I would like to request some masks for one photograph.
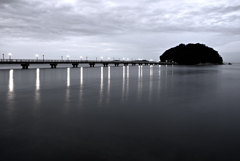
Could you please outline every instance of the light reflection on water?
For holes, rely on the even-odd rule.
[[[143,85],[142,78],[142,68],[143,68],[140,64],[138,67],[138,81],[137,96],[137,102],[140,102],[141,101],[142,93],[142,83]]]
[[[14,71],[12,68],[9,72],[9,92],[13,92],[14,90],[14,78],[13,77]]]
[[[65,106],[66,104],[66,109],[68,109],[70,105],[70,98],[71,100],[70,95],[70,79],[71,81],[70,77],[71,73],[70,75],[70,68],[67,68],[67,85],[65,99],[66,99]]]
[[[127,66],[127,72],[126,85],[126,98],[125,96],[127,102],[129,95],[129,66]]]
[[[103,67],[99,68],[101,69],[101,73],[100,86],[99,95],[99,99],[98,103],[99,101],[99,106],[101,106],[103,101],[103,92],[104,82],[103,77],[104,79],[103,73],[104,75],[103,71]]]
[[[9,75],[8,88],[9,86],[7,97],[7,102],[8,106],[7,104],[8,109],[6,110],[8,110],[8,114],[9,116],[8,120],[12,120],[12,116],[15,109],[14,110],[15,103],[14,98],[15,100],[14,84],[14,70],[12,69],[10,70],[9,71]]]
[[[149,86],[149,102],[151,102],[152,95],[153,81],[153,65],[150,65],[150,73]]]
[[[83,67],[80,67],[80,85],[79,98],[80,105],[82,105],[83,95],[84,91],[83,93]]]
[[[39,105],[40,99],[40,90],[39,92],[40,88],[40,70],[38,67],[36,70],[36,86],[35,97],[36,105]]]
[[[110,75],[111,77],[110,71],[111,73],[110,68],[110,66],[108,66],[108,77],[107,90],[107,94],[106,103],[109,104],[110,102],[110,84],[111,86],[110,82],[110,77],[111,79]]]
[[[121,101],[122,103],[126,100],[124,98],[125,92],[125,66],[123,66],[123,71],[122,84],[122,92]]]

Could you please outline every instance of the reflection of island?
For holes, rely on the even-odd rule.
[[[175,47],[169,49],[164,52],[160,57],[161,62],[175,62],[179,64],[193,65],[196,64],[223,64],[223,60],[221,56],[214,49],[207,46],[206,45],[197,43],[198,44],[190,44],[184,45],[186,44],[181,44]]]

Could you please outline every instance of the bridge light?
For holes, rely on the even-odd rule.
[[[67,55],[67,60],[69,60],[69,55]]]
[[[82,56],[80,56],[81,62],[82,60]]]
[[[38,54],[36,54],[36,58],[38,61]]]
[[[9,59],[11,59],[11,55],[13,54],[9,53],[8,56],[9,54]]]

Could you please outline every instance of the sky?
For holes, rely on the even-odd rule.
[[[0,47],[1,57],[8,58],[8,53],[12,54],[11,59],[36,59],[37,54],[39,58],[52,59],[66,59],[69,54],[69,59],[76,60],[81,59],[96,60],[118,59],[152,59],[158,61],[161,54],[168,49],[176,46],[182,43],[202,43],[217,50],[225,62],[240,62],[240,0],[129,0],[125,1],[113,0],[0,0]]]

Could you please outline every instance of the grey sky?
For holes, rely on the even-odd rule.
[[[101,57],[115,59],[123,58],[136,59],[140,58],[157,60],[164,51],[181,43],[203,43],[217,50],[225,61],[240,61],[240,0],[137,0],[120,1],[118,0],[17,0],[0,0],[0,50],[1,54],[7,54],[11,52],[13,58],[34,58],[37,53],[40,57],[44,54],[46,59],[59,59],[63,56],[69,55],[71,59],[79,59],[81,55],[83,58],[94,59]]]

